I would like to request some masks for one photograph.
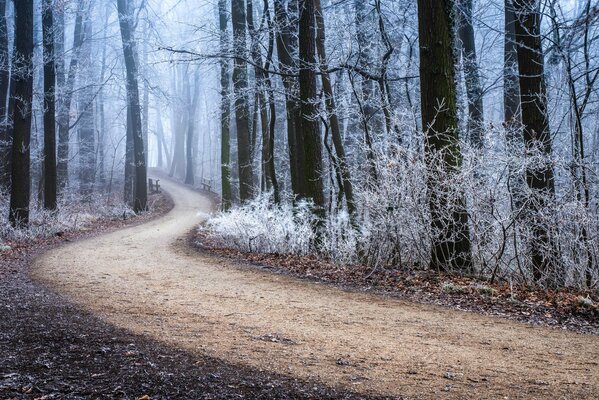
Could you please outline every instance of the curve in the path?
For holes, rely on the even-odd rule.
[[[47,253],[35,262],[33,273],[37,279],[114,324],[187,350],[305,379],[312,379],[362,392],[424,398],[537,398],[592,399],[599,393],[599,337],[534,327],[501,319],[425,305],[413,304],[373,295],[343,292],[323,285],[304,282],[283,276],[241,269],[225,261],[199,256],[184,246],[184,235],[201,221],[203,213],[211,212],[210,200],[178,183],[162,180],[163,188],[174,198],[175,208],[163,217],[148,223],[61,247]]]

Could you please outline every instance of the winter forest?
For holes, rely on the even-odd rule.
[[[121,296],[114,274],[130,280],[128,289],[152,303],[162,289],[176,297],[176,282],[214,280],[206,289],[188,288],[188,292],[244,293],[264,287],[262,280],[237,291],[247,278],[206,267],[206,258],[185,279],[176,266],[183,250],[163,246],[181,236],[202,257],[255,263],[288,275],[359,290],[378,290],[414,301],[503,315],[522,321],[597,335],[599,326],[599,0],[0,0],[0,253],[8,266],[16,263],[13,253],[33,254],[40,242],[74,241],[63,252],[28,261],[32,285],[44,284],[98,316],[120,301],[92,294],[110,281],[115,291],[108,296]],[[550,391],[541,393],[531,386],[525,399],[565,393],[581,399],[599,387],[597,369],[581,377],[589,385],[568,393],[557,370],[532,378],[533,365],[509,372],[493,395],[477,383],[460,387],[458,376],[478,373],[480,361],[466,360],[464,372],[439,372],[449,398],[488,398],[511,393],[508,382],[546,381]],[[350,389],[361,395],[411,395],[442,399],[417,386],[400,388],[384,375],[397,372],[393,368],[380,372],[374,367]],[[345,379],[341,372],[325,372],[317,381],[326,386],[308,394],[285,381],[262,398],[334,398],[340,393],[326,391]],[[267,318],[275,328],[246,339],[283,345],[302,343],[276,315]],[[156,283],[154,296],[132,289],[143,276],[140,263],[151,263]],[[288,284],[270,305],[301,292],[328,307],[318,290]],[[208,344],[210,356],[260,369],[265,361],[237,361],[220,343]],[[241,312],[202,298],[220,312],[245,318],[257,311],[238,298]],[[285,372],[275,363],[265,370],[312,381],[310,372]],[[580,337],[590,359],[597,356],[595,335]],[[337,357],[336,368],[356,368],[352,357]],[[74,240],[103,230],[112,231],[94,242]],[[563,337],[540,342],[556,347],[575,339]],[[0,372],[0,394],[11,393]],[[138,398],[151,390],[136,387],[132,398]],[[133,322],[124,328],[142,334]],[[165,398],[183,398],[165,389]],[[107,241],[120,231],[131,233]],[[254,347],[235,342],[239,350]],[[236,374],[222,371],[225,381]],[[251,390],[246,398],[261,397]]]

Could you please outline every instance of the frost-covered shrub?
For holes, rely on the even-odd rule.
[[[284,204],[277,206],[271,203],[268,195],[262,195],[242,207],[235,208],[228,212],[211,218],[207,223],[206,228],[219,237],[225,245],[230,246],[246,251],[287,253],[301,255],[307,255],[311,253],[311,242],[313,241],[316,219],[310,211],[310,204],[302,202],[293,207],[289,204]]]
[[[589,204],[585,204],[580,185],[573,179],[571,157],[555,153],[550,159],[539,152],[531,152],[525,157],[521,152],[506,148],[506,132],[500,128],[486,132],[488,139],[483,149],[472,148],[466,143],[461,143],[462,167],[448,173],[439,165],[426,165],[418,146],[412,150],[392,145],[376,147],[373,166],[359,160],[353,163],[354,195],[359,210],[353,225],[350,216],[332,197],[327,218],[319,235],[314,235],[315,220],[308,204],[300,203],[295,208],[288,202],[275,207],[269,200],[269,196],[261,196],[249,204],[219,215],[209,221],[205,228],[223,240],[225,244],[245,251],[291,253],[300,255],[317,254],[343,264],[361,263],[376,268],[427,268],[430,262],[432,239],[440,234],[432,230],[429,200],[433,189],[448,199],[442,206],[443,218],[450,220],[453,213],[466,207],[474,274],[512,281],[533,283],[533,264],[530,255],[532,248],[546,260],[548,267],[536,283],[546,286],[582,286],[597,281],[597,265],[599,261],[599,193],[591,190]],[[556,195],[541,195],[530,190],[525,181],[526,171],[536,169],[550,164],[556,176]],[[595,166],[587,168],[587,178],[595,187],[599,181]],[[538,226],[546,230],[547,240],[538,241]],[[433,187],[427,183],[427,175],[436,173]]]
[[[40,205],[33,202],[30,211],[30,219],[28,228],[15,229],[8,223],[9,207],[9,196],[5,194],[0,194],[0,212],[2,216],[0,227],[0,242],[7,240],[23,240],[41,237],[48,237],[60,232],[81,230],[99,219],[109,219],[122,218],[123,214],[127,214],[131,212],[130,208],[121,200],[119,195],[96,195],[91,202],[85,202],[76,194],[71,193],[59,198],[58,210],[54,212],[43,209]]]

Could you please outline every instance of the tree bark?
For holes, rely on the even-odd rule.
[[[246,10],[243,0],[232,0],[232,19],[235,60],[234,58],[233,80],[235,99],[235,114],[237,135],[238,155],[239,180],[240,200],[245,202],[251,199],[253,195],[253,171],[250,150],[250,109],[247,94],[248,86],[247,67],[245,59],[246,53]]]
[[[33,0],[20,0],[14,2],[15,10],[15,51],[13,55],[14,93],[15,100],[13,116],[12,176],[9,220],[12,226],[19,227],[27,226],[29,221],[30,185],[31,185],[30,168],[30,151],[32,108],[33,80],[33,66],[32,62],[34,45],[33,22],[34,17],[33,8]]]
[[[138,213],[147,210],[147,175],[141,118],[141,110],[138,83],[138,68],[135,55],[136,49],[136,45],[131,24],[132,16],[127,0],[117,0],[120,29],[123,45],[123,51],[126,69],[127,81],[127,97],[131,112],[131,129],[133,134],[135,171],[134,194],[134,212]]]
[[[69,156],[70,124],[70,112],[73,94],[74,85],[77,74],[79,58],[82,44],[84,40],[83,20],[88,6],[88,2],[82,0],[79,4],[75,21],[73,45],[67,80],[61,88],[61,99],[58,120],[58,126],[59,130],[58,139],[57,176],[58,186],[60,190],[64,190],[68,184],[68,166]],[[64,30],[64,15],[61,15],[62,27]],[[64,51],[64,42],[62,42],[62,47]],[[59,12],[64,13],[64,8]],[[60,76],[59,70],[57,70],[58,75]]]
[[[301,125],[300,105],[297,100],[299,96],[298,89],[298,82],[295,76],[298,71],[296,59],[296,54],[298,46],[295,24],[288,14],[288,11],[283,0],[274,0],[275,22],[278,28],[276,40],[277,44],[277,52],[280,70],[284,73],[282,80],[285,90],[285,104],[286,108],[288,144],[290,165],[291,184],[293,194],[297,196],[302,196],[303,182],[305,177],[304,168],[304,154],[303,149],[299,142]],[[298,0],[290,0],[294,3]]]
[[[322,148],[320,122],[318,118],[318,97],[316,81],[316,39],[315,35],[316,27],[314,0],[300,0],[299,21],[299,53],[300,57],[299,74],[299,79],[301,106],[301,141],[304,151],[305,170],[304,191],[306,198],[314,200],[315,214],[322,218],[325,216],[325,204],[322,159]]]
[[[458,28],[458,34],[461,46],[460,46],[463,63],[465,83],[468,102],[468,137],[469,141],[474,147],[481,148],[483,144],[484,116],[483,95],[477,58],[473,22],[473,0],[459,0],[457,10],[458,19],[459,23]]]
[[[221,108],[220,118],[221,136],[221,184],[222,206],[223,211],[230,209],[232,202],[231,175],[230,144],[230,121],[231,117],[230,90],[230,63],[226,57],[223,57],[220,62]],[[228,24],[226,0],[219,0],[218,5],[220,36],[220,49],[222,54],[226,55],[230,52],[227,26]]]
[[[56,153],[56,72],[54,44],[55,43],[53,13],[53,0],[44,0],[42,7],[42,18],[44,61],[44,208],[50,210],[55,210],[57,207],[57,176]]]
[[[79,62],[81,67],[79,74],[79,81],[81,88],[78,94],[78,101],[79,117],[77,127],[79,146],[79,175],[80,193],[84,201],[89,202],[92,200],[93,191],[95,181],[96,165],[94,114],[94,109],[93,105],[94,97],[93,83],[94,83],[93,69],[91,64],[92,46],[91,38],[92,34],[92,29],[91,20],[86,20],[83,27],[86,40],[82,45]]]
[[[9,190],[10,186],[11,166],[10,167],[11,151],[11,145],[12,139],[7,128],[8,118],[7,112],[8,100],[8,94],[10,87],[9,58],[8,43],[8,31],[6,15],[6,8],[7,0],[0,0],[0,189]]]
[[[471,247],[469,235],[468,217],[462,193],[457,201],[452,201],[449,184],[450,178],[461,166],[461,156],[458,138],[453,46],[453,28],[452,14],[454,5],[452,0],[418,0],[418,11],[420,54],[420,73],[422,124],[425,131],[425,160],[427,164],[427,184],[432,233],[431,268],[441,271],[453,269],[468,271],[472,270]]]

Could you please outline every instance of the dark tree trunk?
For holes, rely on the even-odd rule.
[[[540,219],[539,213],[554,196],[555,192],[553,168],[549,159],[552,153],[552,147],[547,110],[547,103],[544,73],[544,58],[541,40],[541,16],[539,12],[539,0],[514,0],[514,7],[516,19],[515,28],[519,70],[521,115],[523,127],[523,137],[526,154],[532,155],[539,152],[548,158],[526,169],[526,182],[532,193],[529,204],[532,221],[533,240],[530,245],[531,249],[532,272],[536,281],[541,280],[550,268],[555,269],[555,245],[549,237],[548,227]],[[555,282],[547,282],[551,285]]]
[[[15,2],[15,53],[13,57],[14,90],[15,100],[13,118],[12,177],[9,220],[14,227],[28,226],[29,221],[30,183],[30,147],[32,114],[33,68],[32,62],[34,45],[33,26],[33,0],[20,0]]]
[[[87,1],[80,1],[75,21],[73,45],[67,80],[61,88],[61,98],[58,119],[58,127],[59,131],[58,138],[57,177],[59,190],[63,190],[68,185],[68,172],[70,129],[70,112],[73,94],[73,90],[78,68],[79,57],[85,33],[83,29],[83,21],[87,8]],[[64,50],[64,42],[63,38],[59,37],[58,41]],[[61,15],[62,29],[64,29],[64,15]],[[59,77],[61,75],[60,70],[56,69]],[[64,9],[61,9],[60,13],[64,14]],[[60,57],[64,57],[64,51],[63,54],[59,54]]]
[[[288,11],[283,0],[274,0],[275,22],[277,26],[277,53],[279,61],[279,68],[285,75],[282,76],[282,80],[285,90],[285,99],[286,109],[288,142],[292,191],[296,195],[302,195],[303,182],[305,176],[304,172],[303,149],[299,141],[301,135],[300,131],[301,125],[300,105],[297,100],[299,95],[298,90],[298,84],[297,80],[294,76],[298,72],[296,60],[297,56],[297,48],[298,44],[295,33],[297,29],[295,24],[289,16]],[[292,0],[293,3],[298,0]]]
[[[147,175],[141,118],[141,112],[139,91],[138,84],[138,68],[135,55],[135,42],[131,23],[132,19],[132,15],[127,0],[117,0],[120,28],[123,45],[123,51],[126,69],[127,81],[127,97],[131,112],[131,129],[133,134],[135,171],[134,194],[134,211],[137,213],[147,210]]]
[[[221,107],[220,121],[221,131],[221,180],[222,208],[224,212],[231,207],[232,200],[231,177],[230,142],[230,121],[231,117],[230,88],[230,63],[225,56],[220,62]],[[220,37],[220,47],[221,53],[226,55],[230,52],[227,27],[228,23],[226,0],[219,0],[218,4]]]
[[[521,121],[520,110],[520,96],[518,70],[518,59],[515,29],[515,17],[512,0],[505,0],[505,26],[504,49],[504,66],[503,73],[504,81],[504,119],[506,126],[510,131],[519,129]]]
[[[469,235],[468,216],[462,194],[458,201],[452,201],[448,180],[461,166],[461,156],[458,138],[453,46],[453,24],[452,20],[453,0],[418,0],[418,12],[420,51],[420,72],[422,123],[425,133],[425,160],[428,168],[427,179],[428,198],[431,216],[432,237],[431,268],[442,271],[453,269],[468,271],[472,270],[471,249]]]
[[[233,81],[235,97],[235,114],[237,135],[238,155],[239,179],[240,200],[243,202],[250,200],[253,195],[253,176],[252,163],[250,151],[250,110],[247,95],[248,83],[246,59],[246,9],[243,0],[232,0],[232,21],[235,59],[234,60]]]
[[[314,0],[301,0],[299,14],[299,53],[300,57],[299,76],[301,107],[301,142],[303,146],[305,157],[305,171],[304,190],[305,196],[314,201],[315,213],[321,217],[325,215],[325,204],[322,161],[322,148],[320,122],[318,118],[318,97],[316,79],[316,39],[315,34],[316,28]]]
[[[515,154],[522,151],[523,146],[521,117],[520,110],[520,94],[519,85],[517,49],[515,30],[515,15],[512,0],[505,0],[505,25],[504,48],[504,63],[503,74],[504,84],[503,89],[504,111],[504,124],[506,131],[506,138],[508,153]],[[517,172],[517,166],[511,166],[509,187],[513,200],[513,211],[518,212],[524,202],[524,188],[526,184],[524,174]]]
[[[7,128],[8,117],[7,113],[8,97],[8,93],[10,86],[9,59],[8,42],[8,30],[6,16],[6,8],[7,0],[0,0],[0,189],[8,190],[10,187],[10,182],[11,168],[10,164],[11,154],[11,147],[12,139]]]
[[[321,0],[314,0],[317,34],[316,43],[319,56],[320,68],[322,84],[325,98],[325,105],[331,130],[332,139],[336,154],[336,160],[342,180],[343,187],[340,188],[346,199],[348,211],[353,222],[355,218],[356,208],[353,197],[353,185],[343,143],[331,80],[328,71],[328,67],[325,42],[326,38],[325,24],[321,4]]]
[[[55,53],[54,48],[55,44],[52,0],[44,0],[42,15],[43,37],[44,61],[44,208],[51,210],[55,210],[57,206],[56,133],[56,76]]]
[[[468,137],[471,144],[476,147],[480,148],[483,144],[484,114],[483,105],[483,93],[481,84],[476,52],[475,39],[473,25],[473,0],[458,0],[458,33],[461,44],[461,49],[464,71],[465,83],[468,101]]]

